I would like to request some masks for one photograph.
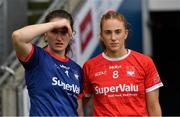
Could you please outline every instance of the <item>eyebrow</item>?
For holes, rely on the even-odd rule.
[[[105,31],[121,31],[123,29],[118,29],[112,30],[108,29],[106,30],[102,30]]]
[[[66,34],[64,33],[68,33],[68,29],[65,27],[58,29],[52,29],[51,32],[56,33],[60,32]]]

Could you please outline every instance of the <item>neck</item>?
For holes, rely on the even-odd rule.
[[[104,53],[108,56],[112,58],[118,58],[123,56],[127,54],[128,54],[128,49],[124,49],[122,50],[117,52],[107,51],[107,49]]]
[[[62,52],[58,52],[54,51],[48,47],[45,49],[45,50],[52,55],[59,57],[63,59],[64,59],[68,58],[65,56],[65,52],[64,51]]]

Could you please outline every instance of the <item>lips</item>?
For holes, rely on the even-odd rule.
[[[110,43],[110,46],[113,47],[117,47],[119,45],[116,43]]]
[[[59,43],[55,43],[56,46],[63,46],[63,43],[57,42]]]

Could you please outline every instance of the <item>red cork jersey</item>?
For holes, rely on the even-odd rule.
[[[84,77],[85,81],[84,82],[84,90],[83,92],[85,96],[94,94],[94,110],[93,115],[98,116],[117,116],[132,115],[136,116],[138,115],[142,115],[146,116],[147,114],[146,102],[145,97],[146,93],[150,92],[162,86],[163,86],[156,68],[151,58],[142,54],[132,50],[128,50],[128,54],[122,57],[118,58],[110,58],[103,53],[92,59],[86,62],[83,67]]]

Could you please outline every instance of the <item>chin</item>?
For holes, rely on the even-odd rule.
[[[54,48],[54,51],[59,52],[66,50],[63,48]]]
[[[118,48],[110,48],[112,49],[108,49],[113,52],[120,51],[120,49]]]

